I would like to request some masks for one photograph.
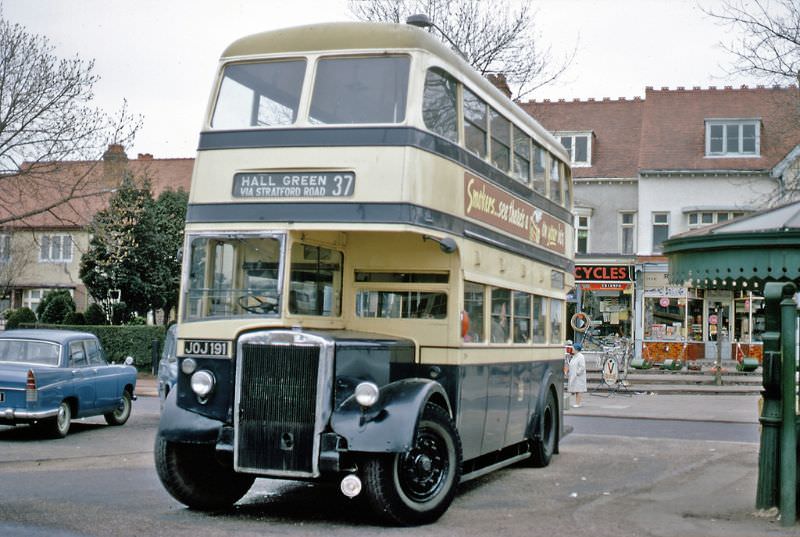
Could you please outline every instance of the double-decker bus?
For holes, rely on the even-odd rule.
[[[200,137],[187,214],[178,332],[179,377],[164,406],[155,446],[156,466],[163,485],[176,499],[195,509],[219,509],[239,501],[258,477],[305,480],[335,480],[348,497],[361,496],[382,519],[397,524],[429,524],[447,511],[459,483],[516,461],[544,467],[557,451],[562,432],[563,358],[567,290],[573,286],[571,180],[566,151],[541,126],[463,60],[424,31],[404,24],[330,23],[267,32],[238,39],[224,51]]]

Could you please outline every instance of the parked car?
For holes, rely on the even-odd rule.
[[[163,346],[161,358],[159,362],[158,373],[158,393],[162,407],[167,396],[174,386],[177,380],[177,346],[176,333],[177,325],[173,324],[167,330]]]
[[[64,330],[22,329],[0,332],[0,425],[37,424],[51,437],[64,437],[69,433],[71,419],[102,414],[109,425],[123,425],[131,414],[137,372],[129,358],[124,365],[109,365],[97,336],[90,333]]]

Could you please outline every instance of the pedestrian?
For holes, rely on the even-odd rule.
[[[568,390],[574,399],[573,408],[577,408],[581,407],[581,394],[587,392],[586,381],[586,371],[585,358],[581,351],[583,347],[579,342],[572,345],[573,353],[569,362],[568,383]]]

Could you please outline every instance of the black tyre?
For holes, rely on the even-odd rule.
[[[161,435],[157,435],[155,443],[155,460],[157,473],[164,487],[175,499],[193,509],[204,510],[219,510],[228,508],[245,495],[255,480],[254,476],[239,474],[221,464],[215,457],[213,445],[185,444],[166,441]]]
[[[548,466],[555,451],[557,444],[559,427],[558,416],[558,409],[555,397],[552,391],[548,389],[548,395],[540,416],[538,416],[539,421],[539,436],[531,439],[531,456],[528,460],[530,466],[537,467],[543,467]]]
[[[372,510],[386,522],[404,525],[416,525],[434,522],[447,510],[453,499],[461,476],[461,459],[462,455],[460,438],[453,422],[448,413],[439,406],[428,404],[424,411],[417,430],[412,448],[407,452],[369,457],[364,465],[363,472],[365,496]]]
[[[57,415],[53,418],[51,418],[40,423],[41,428],[45,435],[51,438],[62,438],[66,437],[70,429],[72,413],[71,407],[67,401],[62,401],[59,406]]]
[[[110,425],[115,426],[119,426],[125,424],[128,420],[131,414],[132,408],[132,399],[131,395],[128,391],[124,391],[118,407],[112,412],[104,414],[105,421]]]

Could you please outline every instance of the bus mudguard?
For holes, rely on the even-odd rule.
[[[354,396],[349,397],[332,413],[331,424],[334,432],[347,440],[348,451],[367,452],[402,452],[411,448],[418,421],[426,404],[432,402],[441,406],[452,416],[451,409],[444,388],[437,382],[429,379],[411,378],[397,381],[381,387],[378,402],[370,408],[363,408],[356,401]]]
[[[168,394],[164,404],[157,434],[162,436],[167,441],[183,443],[206,443],[211,444],[216,443],[223,425],[220,421],[208,418],[194,412],[187,411],[179,407],[176,402],[176,389]]]

